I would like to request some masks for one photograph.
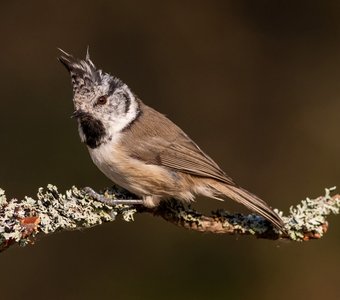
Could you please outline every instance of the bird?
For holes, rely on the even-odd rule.
[[[284,232],[284,223],[280,216],[263,200],[240,186],[219,167],[217,163],[204,152],[183,130],[163,114],[148,106],[119,78],[96,67],[90,57],[88,47],[85,59],[77,59],[72,55],[60,49],[61,53],[58,59],[70,74],[72,83],[74,111],[72,115],[77,120],[80,139],[85,144],[94,163],[111,181],[141,198],[135,201],[127,200],[123,203],[138,203],[150,208],[157,207],[161,201],[173,198],[185,203],[193,202],[196,196],[200,195],[210,198],[221,200],[229,198],[241,204],[270,222],[277,229]],[[92,189],[87,190],[97,195]]]

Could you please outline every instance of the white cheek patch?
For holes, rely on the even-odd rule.
[[[121,112],[114,117],[109,120],[109,132],[111,136],[120,132],[125,128],[132,122],[134,121],[139,113],[139,105],[132,93],[131,93],[129,89],[127,89],[131,101],[128,112],[127,113],[123,112]]]

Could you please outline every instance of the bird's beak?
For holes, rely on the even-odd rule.
[[[83,111],[78,109],[79,110],[76,110],[72,113],[71,118],[75,118],[77,119],[87,114]]]

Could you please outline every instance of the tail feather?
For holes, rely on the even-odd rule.
[[[278,229],[283,232],[285,232],[284,224],[282,220],[279,215],[275,213],[271,207],[268,204],[258,197],[244,189],[240,187],[228,185],[220,183],[216,183],[211,186],[220,193],[225,195],[230,198],[243,205],[249,209],[257,213],[266,219],[274,225]]]

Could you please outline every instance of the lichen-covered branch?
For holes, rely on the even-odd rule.
[[[48,234],[59,231],[67,231],[87,228],[115,220],[120,215],[126,221],[132,221],[136,213],[149,213],[162,218],[181,227],[202,232],[247,235],[252,235],[259,238],[274,239],[286,239],[294,241],[305,241],[311,239],[321,238],[328,228],[326,217],[332,214],[338,214],[340,206],[340,195],[330,195],[334,189],[326,189],[325,195],[314,199],[306,199],[296,206],[290,208],[290,213],[286,218],[281,212],[277,211],[284,220],[287,233],[278,232],[263,218],[254,214],[246,215],[229,213],[223,210],[214,211],[211,216],[205,216],[175,200],[163,202],[160,206],[154,209],[149,209],[142,206],[132,206],[124,205],[108,206],[92,199],[82,191],[74,186],[64,194],[60,193],[54,185],[48,185],[47,189],[40,188],[36,198],[26,197],[20,201],[16,199],[7,200],[4,191],[0,189],[0,252],[14,244],[22,246],[33,243],[37,235],[43,233]],[[136,197],[117,187],[105,191],[104,195],[113,199],[132,199]]]

